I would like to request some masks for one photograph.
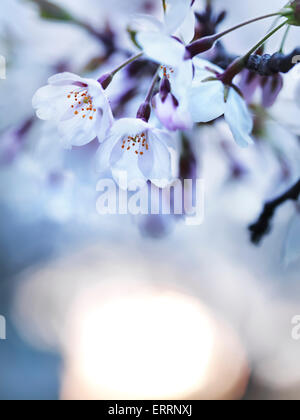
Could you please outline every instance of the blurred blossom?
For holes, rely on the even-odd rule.
[[[283,76],[276,74],[273,76],[267,77],[263,77],[247,70],[243,70],[239,86],[247,102],[247,103],[251,104],[258,89],[261,88],[262,102],[263,107],[268,108],[274,105],[275,102],[283,87]]]

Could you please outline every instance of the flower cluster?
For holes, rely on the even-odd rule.
[[[245,86],[250,85],[253,93],[257,85],[249,77],[244,79],[243,89],[236,81],[236,77],[249,69],[259,71],[266,78],[261,84],[268,98],[265,103],[273,104],[282,87],[282,81],[277,72],[289,70],[282,54],[277,53],[265,60],[261,55],[252,56],[264,45],[265,41],[284,26],[298,24],[298,2],[294,2],[281,11],[246,22],[219,34],[214,33],[218,25],[225,18],[225,12],[215,17],[209,3],[204,14],[197,12],[195,2],[190,0],[163,0],[162,4],[163,18],[159,19],[149,15],[134,16],[129,30],[133,40],[140,52],[97,80],[90,78],[83,78],[71,73],[61,73],[49,78],[48,85],[38,90],[33,99],[33,106],[39,119],[55,121],[63,145],[68,148],[85,145],[97,138],[100,144],[97,156],[97,167],[99,172],[111,171],[112,175],[121,188],[128,188],[127,184],[123,186],[120,175],[126,171],[128,181],[139,180],[145,183],[149,181],[162,188],[172,182],[173,175],[172,152],[177,147],[175,131],[190,131],[194,124],[210,123],[224,116],[236,143],[243,148],[254,143],[253,129],[254,125],[253,115],[243,94]],[[136,118],[114,119],[108,87],[118,72],[143,61],[156,64],[155,74],[146,98],[138,110]],[[285,19],[245,55],[234,60],[224,69],[216,65],[210,57],[210,52],[220,48],[220,39],[232,31],[258,20],[273,17]],[[266,71],[272,67],[274,71]]]

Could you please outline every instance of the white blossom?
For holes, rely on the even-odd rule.
[[[106,140],[100,146],[97,157],[97,168],[98,172],[104,172],[111,168],[113,176],[122,189],[127,189],[132,182],[138,182],[145,183],[149,180],[158,187],[164,187],[172,181],[171,156],[169,148],[173,147],[171,138],[168,132],[156,128],[140,119],[128,118],[124,118],[115,122],[110,131]],[[126,180],[124,180],[123,174],[126,173]]]
[[[113,115],[108,100],[100,83],[91,79],[85,79],[71,73],[61,73],[49,78],[48,85],[39,89],[34,96],[33,101],[33,106],[36,110],[36,114],[40,119],[53,121],[57,123],[58,131],[61,137],[62,144],[67,148],[86,145],[97,137],[101,143],[106,135],[113,122]]]
[[[253,119],[244,100],[239,92],[233,87],[224,85],[222,81],[216,79],[216,73],[222,74],[223,70],[202,59],[197,58],[193,60],[195,68],[195,77],[191,86],[188,92],[190,113],[194,122],[199,123],[206,123],[214,120],[224,115],[225,119],[231,130],[234,138],[237,144],[242,147],[246,147],[254,142],[250,135],[253,129]]]

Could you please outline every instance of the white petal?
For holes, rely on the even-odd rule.
[[[96,168],[97,172],[101,173],[106,171],[110,166],[110,160],[113,148],[115,147],[118,142],[119,142],[120,138],[117,137],[110,134],[100,146],[97,153],[96,160]]]
[[[191,7],[191,0],[166,0],[167,9],[165,16],[165,24],[167,31],[170,35],[174,35],[177,29],[181,26],[185,19]]]
[[[87,85],[87,86],[89,90],[93,97],[96,93],[100,93],[104,94],[104,91],[100,83],[96,80],[88,78],[83,78],[75,74],[67,72],[63,73],[57,74],[49,78],[48,83],[53,86],[61,86],[68,85],[74,88],[74,84],[78,84]]]
[[[117,137],[124,137],[127,135],[133,135],[140,134],[144,131],[146,131],[150,129],[150,125],[142,120],[141,119],[133,118],[122,118],[124,119],[117,120],[113,125],[111,129],[111,134]]]
[[[97,137],[95,126],[95,120],[92,121],[88,118],[84,119],[79,115],[70,119],[62,121],[58,124],[58,131],[62,138],[63,143],[72,146],[81,146],[85,145],[89,143]]]
[[[131,22],[130,23],[130,29],[135,31],[136,32],[144,31],[147,32],[162,32],[164,31],[164,27],[161,21],[160,21],[156,18],[154,16],[143,14],[137,14],[139,15],[134,15]]]
[[[126,184],[131,184],[133,181],[146,182],[147,178],[143,175],[138,165],[138,156],[131,151],[124,151],[120,159],[112,166],[112,173],[114,178],[118,184],[121,189],[127,189],[128,185]],[[126,181],[123,176],[126,172]]]
[[[253,141],[250,135],[253,129],[253,119],[243,98],[231,87],[225,109],[225,120],[229,125],[235,140],[238,145],[242,147],[247,147],[251,144],[253,144]]]
[[[160,137],[152,132],[149,132],[149,148],[152,149],[153,155],[153,167],[150,176],[150,181],[154,183],[157,187],[164,187],[170,183],[172,179],[171,158],[170,152],[163,141],[161,141]]]
[[[108,137],[104,141],[100,147],[97,156],[97,169],[99,172],[107,170],[111,163],[111,157],[112,153],[118,142],[127,136],[130,135],[134,136],[141,133],[149,130],[150,125],[139,119],[133,118],[124,118],[114,122],[108,134]],[[136,165],[137,167],[137,158],[138,157],[134,156]],[[101,135],[98,133],[98,138],[100,141]]]
[[[188,130],[192,129],[193,125],[193,124],[190,113],[189,112],[185,107],[180,105],[174,114],[173,121],[174,127],[173,125],[173,130],[182,130],[180,131]]]
[[[89,79],[82,79],[88,86],[87,91],[88,89],[88,93],[93,99],[93,103],[95,107],[100,107],[102,108],[108,101],[105,91],[102,87],[100,83],[98,81]]]
[[[156,129],[156,128],[152,130],[152,131],[156,138],[157,137],[158,137],[160,141],[166,145],[166,147],[175,149],[176,145],[175,146],[174,136],[173,136],[168,132],[166,130]]]
[[[191,61],[193,61],[195,73],[194,78],[195,82],[201,81],[209,77],[211,77],[215,75],[215,73],[219,73],[219,74],[223,73],[223,70],[219,67],[213,64],[207,60],[202,59],[198,57],[196,57]]]
[[[188,93],[189,108],[192,118],[193,122],[204,123],[209,122],[223,115],[225,111],[224,91],[224,87],[222,83],[218,81],[207,81],[209,82],[193,83],[193,84]]]
[[[179,29],[177,33],[178,33],[179,38],[183,40],[183,41],[186,45],[191,42],[194,38],[195,34],[196,21],[196,17],[194,12],[192,8],[190,7],[186,17]]]
[[[47,85],[39,89],[35,94],[32,100],[33,107],[36,111],[38,117],[43,120],[58,120],[62,117],[69,107],[67,100],[67,94],[70,90],[70,86],[63,87],[59,87]]]
[[[143,155],[139,155],[138,160],[138,165],[140,170],[147,180],[151,178],[151,174],[153,169],[154,163],[154,159],[153,150],[150,146],[149,150],[145,151]]]
[[[185,53],[185,46],[173,38],[158,32],[140,32],[137,36],[137,40],[138,44],[142,47],[146,55],[151,59],[159,63],[161,63],[177,67],[183,60]]]
[[[51,85],[67,85],[65,84],[71,85],[75,82],[79,82],[81,80],[80,76],[77,75],[72,73],[66,72],[62,73],[60,73],[53,76],[48,79],[48,83]]]
[[[108,134],[108,132],[111,128],[114,122],[114,118],[110,107],[109,105],[104,108],[102,112],[99,110],[97,112],[101,114],[101,118],[98,117],[96,121],[96,130],[98,139],[100,143],[104,141]]]
[[[181,96],[186,97],[186,90],[191,86],[193,79],[193,65],[192,60],[183,60],[185,61],[181,61],[180,65],[175,69],[174,73],[174,77],[170,79],[171,83],[172,91],[179,100],[180,95]]]

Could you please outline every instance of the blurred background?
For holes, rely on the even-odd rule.
[[[61,399],[241,399],[300,399],[300,342],[292,338],[292,319],[300,313],[299,244],[300,230],[299,211],[293,202],[285,204],[276,215],[273,230],[260,247],[252,245],[247,227],[257,219],[264,202],[287,189],[300,177],[299,112],[295,90],[298,82],[297,69],[285,77],[284,89],[273,107],[257,114],[256,145],[249,150],[240,150],[234,143],[224,123],[200,127],[189,135],[198,176],[205,179],[205,222],[199,227],[187,227],[183,220],[168,216],[99,216],[96,211],[96,186],[98,178],[93,165],[97,141],[83,148],[66,151],[61,148],[55,126],[35,119],[31,103],[34,92],[46,83],[48,77],[60,71],[69,71],[96,78],[124,60],[128,51],[134,51],[126,29],[135,13],[159,13],[161,0],[85,0],[59,0],[51,2],[23,0],[2,0],[0,16],[0,54],[6,58],[6,79],[0,81],[0,313],[6,320],[6,341],[0,340],[0,399],[52,400]],[[151,74],[142,66],[124,71],[109,88],[112,103],[116,116],[133,116],[149,84]],[[250,18],[275,11],[286,3],[280,0],[253,0],[246,2],[213,0],[213,6],[218,13],[226,7],[227,15],[223,28]],[[223,44],[233,54],[244,54],[264,35],[270,22],[262,21],[228,36]],[[298,28],[292,28],[286,46],[287,53],[297,46]],[[279,48],[282,32],[266,46],[272,54]],[[196,6],[203,11],[204,1],[196,0]]]

